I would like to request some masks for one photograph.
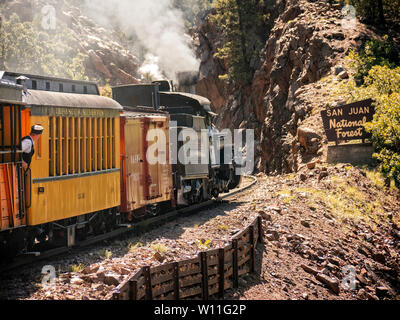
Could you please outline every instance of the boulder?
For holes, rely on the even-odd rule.
[[[307,127],[299,127],[297,131],[298,140],[301,146],[305,148],[306,152],[312,154],[318,151],[320,146],[320,142],[323,138],[313,130]]]

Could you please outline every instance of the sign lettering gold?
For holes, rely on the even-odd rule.
[[[322,111],[321,115],[328,140],[336,142],[343,140],[356,140],[361,139],[363,140],[371,136],[365,132],[364,125],[373,120],[373,116],[375,111],[371,99],[351,104]]]

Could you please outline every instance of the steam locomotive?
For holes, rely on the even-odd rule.
[[[204,201],[236,187],[241,179],[235,173],[235,161],[223,157],[223,149],[232,147],[223,144],[223,136],[213,135],[213,115],[209,99],[191,93],[175,92],[170,81],[157,81],[148,85],[129,85],[113,87],[113,99],[101,96],[97,83],[6,72],[0,72],[0,253],[1,259],[18,254],[34,252],[57,246],[71,246],[88,237],[101,234],[134,222],[137,217],[157,214],[174,208]],[[22,169],[20,145],[21,137],[28,135],[33,124],[39,124],[45,129],[35,148],[35,152],[30,169],[26,172]],[[184,149],[185,142],[178,139],[188,128],[195,137],[191,143],[199,145],[206,141],[207,150],[189,153],[181,152],[181,161],[171,161],[176,155],[170,151]],[[219,155],[220,161],[201,162],[205,154]],[[149,153],[166,161],[149,161]],[[157,141],[160,148],[153,148]]]

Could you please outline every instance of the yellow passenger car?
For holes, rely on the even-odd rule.
[[[35,148],[35,154],[32,160],[30,172],[27,176],[26,198],[27,208],[27,225],[37,227],[31,241],[49,239],[53,240],[53,236],[67,237],[67,245],[74,245],[76,232],[83,237],[90,233],[99,233],[107,231],[108,226],[115,225],[119,215],[118,210],[120,203],[120,154],[119,117],[122,107],[114,100],[94,94],[87,94],[27,89],[25,93],[26,111],[24,127],[28,128],[37,123],[44,127],[43,133]],[[52,78],[52,83],[58,79]]]

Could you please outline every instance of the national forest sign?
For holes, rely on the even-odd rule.
[[[372,121],[375,110],[371,99],[366,100],[322,111],[321,114],[328,141],[332,141],[336,142],[350,140],[362,140],[370,138],[370,134],[365,131],[364,124]]]

